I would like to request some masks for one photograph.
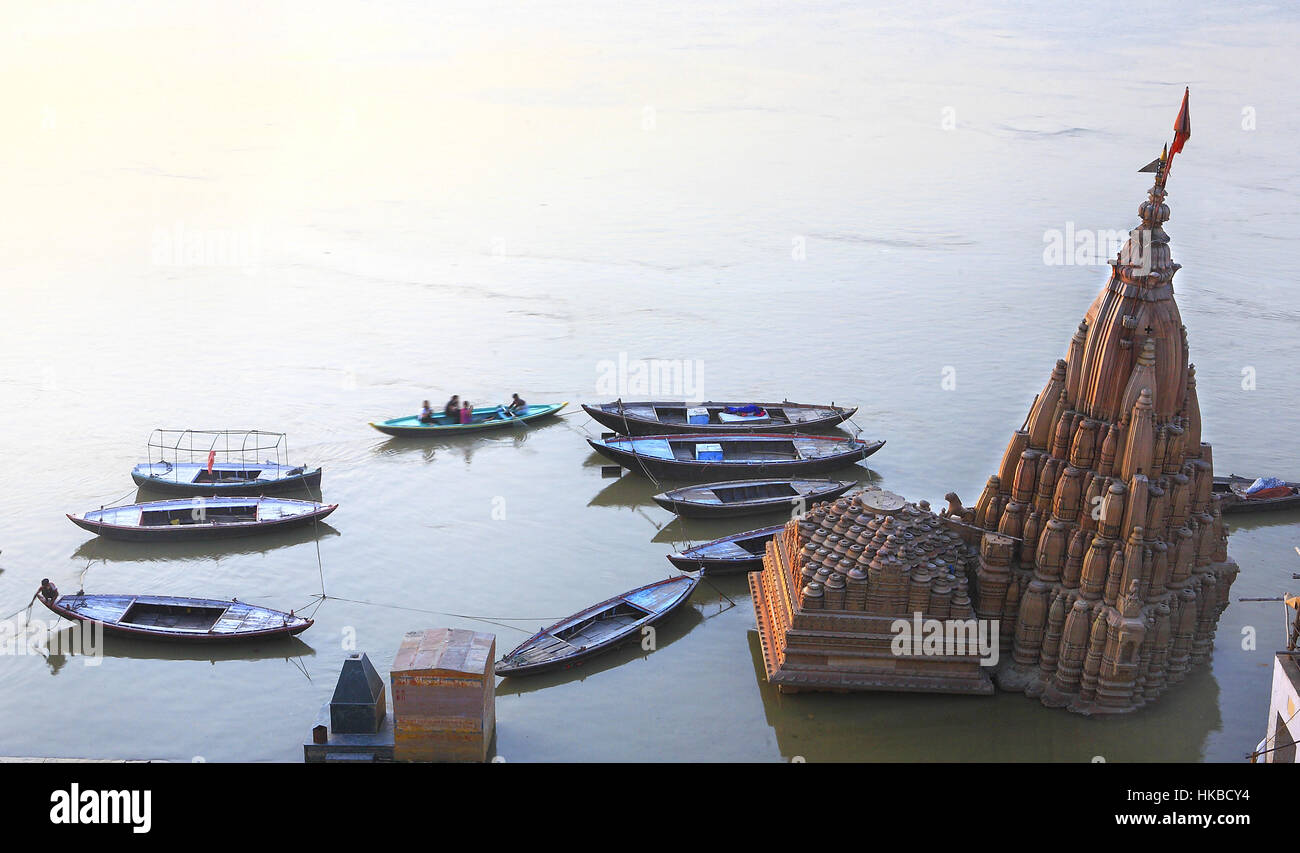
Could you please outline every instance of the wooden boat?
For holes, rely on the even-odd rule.
[[[784,524],[734,534],[676,553],[668,555],[667,559],[680,570],[710,574],[738,573],[762,570],[762,561],[768,541],[783,530]]]
[[[616,437],[599,440],[587,439],[593,449],[628,469],[655,478],[702,481],[810,476],[846,467],[868,457],[884,445],[884,441],[870,442],[854,438],[792,434],[723,434],[675,435]]]
[[[255,430],[174,430],[155,429],[148,444],[150,461],[136,465],[131,476],[138,486],[164,493],[199,496],[217,495],[250,496],[306,490],[319,494],[322,469],[288,464],[287,440],[285,434]]]
[[[567,667],[641,636],[641,629],[665,617],[688,600],[699,581],[699,575],[680,575],[640,587],[585,609],[542,630],[504,656],[496,667],[496,674],[504,676],[530,675],[561,667]]]
[[[232,538],[288,529],[314,523],[330,515],[338,506],[307,501],[278,498],[218,497],[211,497],[151,502],[98,509],[78,515],[67,514],[69,520],[86,530],[111,539],[152,542],[169,542]]]
[[[857,484],[853,481],[798,479],[770,479],[766,480],[742,480],[696,485],[667,491],[653,496],[653,500],[666,509],[684,517],[712,518],[735,517],[778,511],[788,512],[799,506],[809,506],[816,502],[837,498]]]
[[[527,405],[520,414],[510,415],[503,406],[474,408],[469,424],[452,423],[449,418],[442,414],[435,415],[433,423],[421,423],[418,414],[369,424],[377,430],[393,437],[421,437],[433,435],[444,435],[516,427],[521,424],[549,417],[558,413],[569,404],[565,402],[560,404],[538,405]]]
[[[313,624],[313,620],[287,613],[241,602],[187,597],[118,595],[79,595],[64,595],[52,602],[41,596],[36,597],[52,612],[70,620],[102,624],[106,633],[144,638],[194,642],[228,642],[288,637],[301,633]]]
[[[309,469],[303,466],[292,466],[269,462],[258,465],[250,465],[240,462],[214,462],[211,468],[203,463],[172,463],[163,461],[136,465],[131,475],[137,485],[160,492],[196,496],[220,495],[245,496],[301,491],[319,492],[322,473],[321,468]]]
[[[825,431],[848,419],[857,411],[856,407],[841,407],[830,405],[793,403],[789,401],[777,403],[701,402],[676,401],[666,402],[616,402],[599,404],[583,404],[583,409],[595,420],[621,435],[659,435],[672,433],[767,432],[789,433]],[[707,423],[694,423],[687,413],[693,409],[707,409]],[[762,415],[729,414],[727,409],[741,409],[753,405],[762,410]]]
[[[1300,508],[1300,483],[1283,482],[1291,490],[1290,494],[1267,498],[1254,498],[1247,496],[1246,490],[1257,478],[1240,476],[1233,474],[1225,477],[1213,477],[1212,492],[1221,495],[1220,508],[1223,513],[1240,513]]]

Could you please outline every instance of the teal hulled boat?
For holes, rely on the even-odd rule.
[[[445,414],[435,414],[433,423],[421,423],[418,414],[370,424],[374,428],[388,435],[398,437],[417,437],[438,434],[442,435],[512,427],[524,422],[542,419],[556,414],[568,405],[567,401],[560,404],[526,406],[520,414],[512,415],[508,414],[505,406],[485,408],[475,408],[469,423],[452,422]]]

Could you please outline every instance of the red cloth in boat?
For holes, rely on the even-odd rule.
[[[1245,496],[1247,500],[1252,500],[1271,499],[1293,495],[1293,489],[1288,486],[1279,486],[1274,488],[1263,489],[1252,494],[1248,494]]]

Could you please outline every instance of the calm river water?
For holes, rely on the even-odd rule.
[[[600,433],[576,405],[600,397],[603,362],[679,360],[703,397],[853,402],[863,433],[889,441],[859,476],[936,504],[950,488],[972,502],[1105,277],[1104,257],[1045,263],[1051,234],[1131,229],[1150,178],[1136,173],[1169,139],[1184,85],[1190,85],[1193,134],[1169,181],[1176,282],[1217,471],[1300,477],[1294,338],[1300,303],[1294,287],[1300,19],[1291,7],[1089,2],[1063,12],[1011,1],[979,13],[964,3],[474,3],[230,3],[201,14],[161,2],[10,9],[0,38],[5,226],[0,237],[0,617],[17,619],[43,575],[69,590],[239,597],[289,609],[330,594],[300,642],[212,653],[117,641],[97,668],[73,657],[0,656],[0,755],[295,761],[354,637],[385,676],[404,631],[446,625],[494,631],[501,652],[549,620],[669,573],[666,553],[739,526],[670,523],[646,480],[607,480],[583,438]],[[1233,603],[1221,620],[1213,660],[1145,711],[1101,721],[1046,709],[1024,696],[779,695],[765,683],[744,578],[698,589],[689,610],[660,629],[658,651],[624,650],[570,674],[502,684],[497,699],[499,753],[509,761],[1060,760],[1240,761],[1264,733],[1273,650],[1283,642],[1280,605]],[[62,517],[134,494],[129,476],[153,427],[254,428],[287,432],[292,461],[324,465],[324,498],[342,505],[315,547],[310,532],[219,547],[153,548],[100,542]],[[517,390],[530,402],[571,401],[575,415],[507,434],[424,443],[391,441],[366,425],[454,394],[499,403]],[[1232,522],[1231,553],[1243,567],[1233,597],[1294,591],[1300,512]],[[487,616],[520,629],[421,611]]]

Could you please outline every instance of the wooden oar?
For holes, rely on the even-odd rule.
[[[505,419],[513,421],[527,428],[525,421],[514,415],[513,415],[506,410],[505,406],[499,406],[498,410]]]

